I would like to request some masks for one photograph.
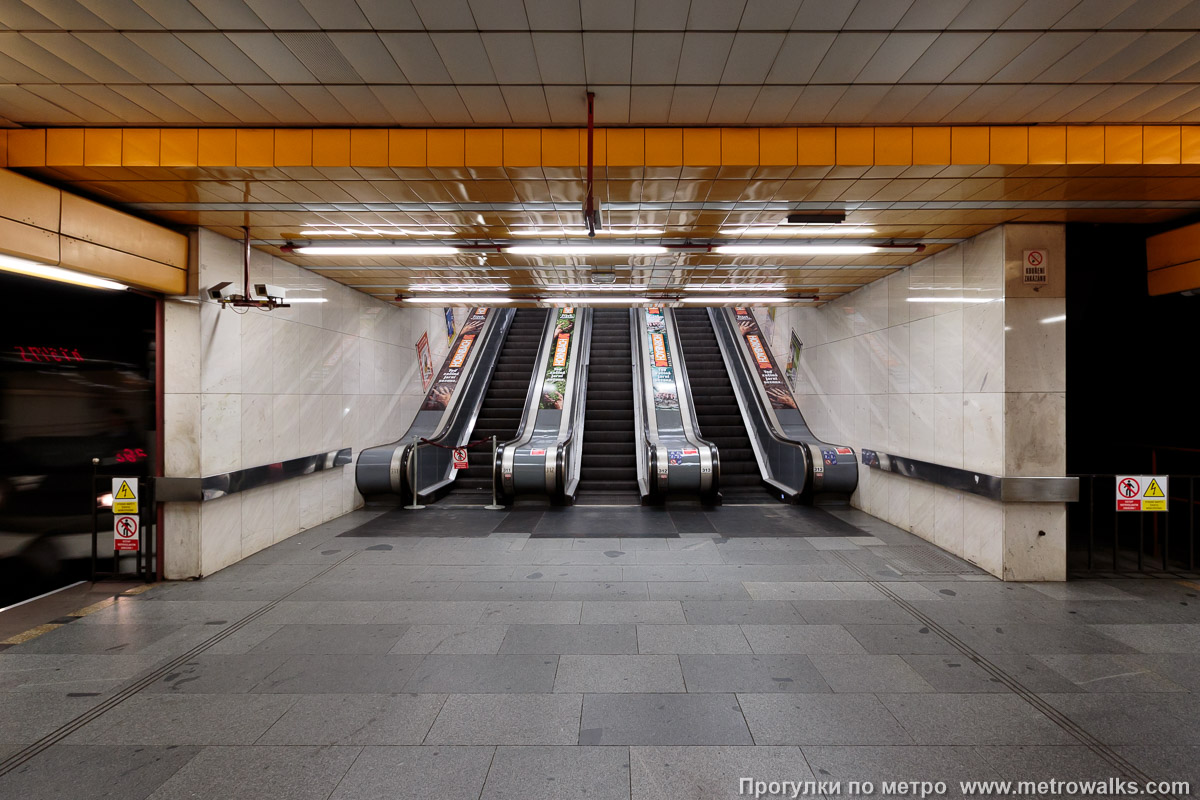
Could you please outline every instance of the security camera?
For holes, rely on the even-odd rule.
[[[233,294],[229,289],[231,282],[226,281],[215,284],[208,289],[208,294],[211,299],[219,301]]]
[[[256,294],[262,297],[272,298],[278,300],[282,300],[286,298],[286,288],[264,283],[257,283],[254,285]]]

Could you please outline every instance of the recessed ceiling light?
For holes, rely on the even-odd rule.
[[[724,304],[756,304],[777,305],[800,301],[808,301],[814,299],[809,297],[768,297],[738,296],[703,296],[699,297],[682,297],[679,302],[699,304],[705,303]]]
[[[447,284],[443,285],[414,285],[403,288],[399,291],[428,292],[507,292],[511,291],[510,287],[497,285],[460,285]]]
[[[747,284],[745,285],[711,285],[687,286],[683,287],[685,291],[692,292],[768,292],[785,291],[787,287],[779,285],[769,285]]]
[[[516,236],[540,236],[553,237],[557,236],[574,237],[585,237],[589,235],[589,231],[585,228],[572,229],[558,228],[535,228],[531,229],[512,229],[511,233]],[[656,228],[629,228],[625,229],[616,229],[598,230],[594,233],[598,236],[662,236],[666,231]]]

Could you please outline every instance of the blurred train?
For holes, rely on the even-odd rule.
[[[93,459],[101,459],[100,471],[134,475],[152,475],[155,462],[155,299],[128,292],[107,291],[0,273],[0,304],[3,336],[0,340],[0,608],[88,576],[95,493],[92,489]],[[112,556],[112,514],[99,506],[100,556]]]

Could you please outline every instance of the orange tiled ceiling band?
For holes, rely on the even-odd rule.
[[[760,176],[789,168],[935,165],[1075,165],[1116,164],[1171,165],[1200,163],[1200,126],[978,126],[968,127],[674,128],[597,128],[594,160],[611,175],[624,173],[701,178]],[[0,166],[64,168],[314,168],[385,169],[402,177],[483,178],[496,174],[574,175],[586,161],[586,130],[570,128],[518,129],[246,129],[61,128],[0,130]]]

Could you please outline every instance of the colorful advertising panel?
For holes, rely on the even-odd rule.
[[[738,329],[746,344],[758,369],[759,378],[764,387],[774,409],[796,409],[797,405],[782,373],[778,368],[770,351],[768,341],[749,308],[738,307],[734,309]]]
[[[422,405],[420,410],[445,410],[461,378],[464,366],[481,332],[489,312],[488,308],[472,308],[456,341],[452,345],[445,361]],[[421,341],[426,341],[424,336]]]
[[[679,409],[678,392],[669,343],[667,339],[665,317],[662,307],[649,307],[646,312],[646,317],[649,345],[649,350],[655,409]]]
[[[444,307],[444,313],[446,324],[446,328],[448,344],[453,344],[455,333],[455,322],[454,309],[451,307]]]
[[[576,314],[574,307],[562,307],[558,311],[554,338],[544,376],[542,392],[539,409],[562,409],[566,388],[572,342],[575,330]]]
[[[419,369],[421,377],[423,391],[428,389],[433,376],[433,369],[429,345],[427,332],[424,332],[416,345],[416,351]]]

